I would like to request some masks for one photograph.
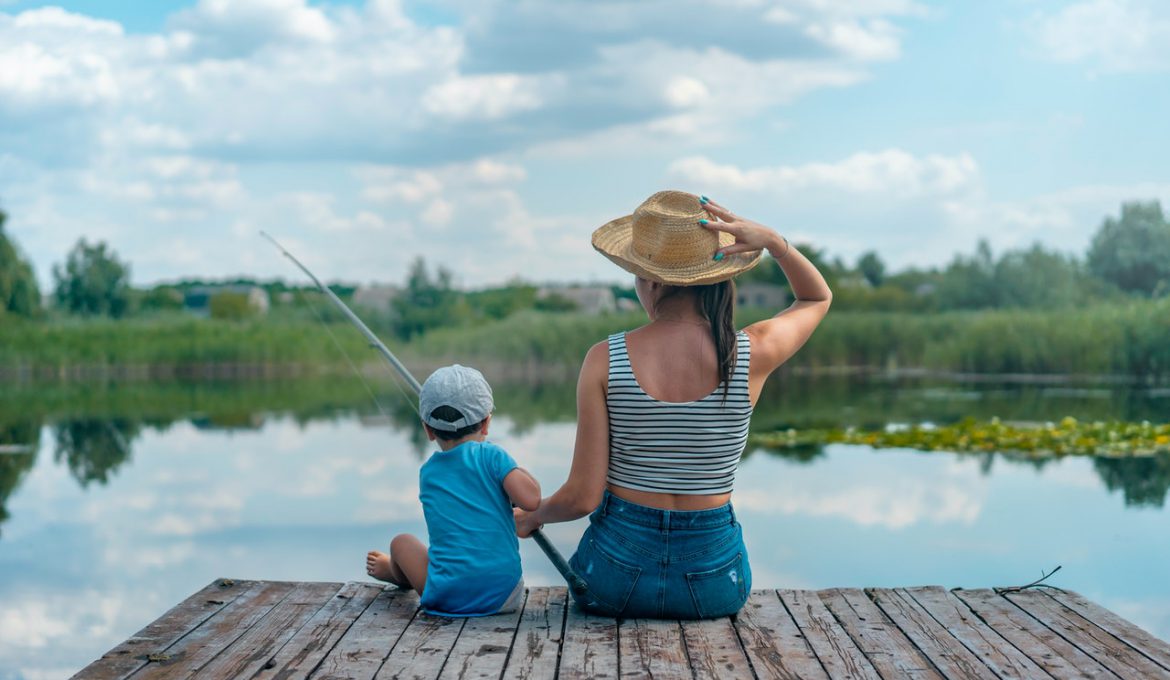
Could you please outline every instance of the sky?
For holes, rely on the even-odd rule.
[[[7,230],[31,259],[43,286],[78,238],[107,242],[130,265],[136,286],[193,277],[298,277],[258,233],[270,231],[322,278],[358,283],[401,281],[414,257],[446,266],[466,288],[526,281],[623,282],[631,277],[591,250],[590,232],[663,188],[708,194],[738,213],[850,262],[873,249],[893,268],[941,265],[985,237],[997,252],[1033,244],[1082,255],[1102,220],[1129,200],[1159,200],[1170,209],[1170,125],[1170,3],[1153,0],[988,0],[977,2],[886,0],[481,0],[310,2],[303,0],[155,0],[151,2],[0,0],[0,205],[9,215]]]

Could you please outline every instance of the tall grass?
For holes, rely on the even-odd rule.
[[[1170,298],[1159,301],[1101,305],[1060,312],[1004,310],[934,314],[874,312],[832,312],[791,364],[815,368],[851,367],[917,369],[971,373],[1071,374],[1122,375],[1145,381],[1170,381]],[[306,318],[271,317],[235,322],[200,319],[177,315],[145,319],[30,322],[6,318],[0,326],[0,369],[19,367],[39,369],[81,365],[292,364],[326,367],[344,367],[346,354],[357,362],[373,362],[363,339],[345,322],[330,321],[327,326]],[[405,344],[390,344],[394,351],[417,360],[486,360],[536,366],[578,366],[589,347],[617,331],[638,327],[647,319],[640,313],[593,316],[529,311],[500,320],[433,330]],[[764,315],[747,309],[739,317],[741,327]]]

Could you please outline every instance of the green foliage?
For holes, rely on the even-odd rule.
[[[490,319],[502,319],[523,310],[530,309],[536,304],[537,288],[531,285],[519,283],[515,283],[507,286],[467,293],[465,298],[468,306],[480,316]]]
[[[120,318],[129,312],[129,265],[119,260],[115,252],[108,249],[104,241],[90,246],[83,237],[71,250],[64,267],[54,266],[53,273],[55,284],[55,296],[58,304],[70,313],[86,316],[108,316]]]
[[[1120,219],[1106,218],[1093,239],[1088,254],[1088,268],[1093,274],[1125,291],[1148,295],[1170,293],[1170,225],[1164,216],[1159,201],[1147,202],[1135,202],[1122,204]]]
[[[579,308],[576,302],[558,293],[553,292],[538,298],[533,305],[533,309],[544,312],[570,312],[575,311]]]
[[[431,329],[457,324],[468,316],[466,304],[453,286],[451,272],[440,266],[435,275],[431,275],[424,260],[420,257],[412,263],[404,292],[392,301],[395,314],[393,328],[396,335],[403,340],[409,340]]]
[[[987,423],[968,418],[954,424],[939,427],[915,425],[907,428],[860,430],[852,428],[834,428],[822,430],[785,431],[755,435],[752,440],[759,445],[771,447],[806,446],[811,443],[840,443],[864,445],[876,448],[909,448],[934,451],[981,452],[1013,451],[1038,456],[1086,455],[1122,457],[1170,454],[1170,424],[1103,422],[1082,423],[1071,417],[1065,417],[1058,423],[1032,424],[1009,424],[994,418]]]
[[[16,245],[9,239],[4,230],[7,215],[0,209],[0,316],[9,313],[26,317],[35,316],[40,310],[40,292],[30,263],[22,257]]]
[[[152,312],[177,311],[183,309],[184,303],[183,294],[175,286],[160,285],[143,292],[138,300],[137,308],[141,311]]]
[[[213,295],[209,301],[209,313],[211,318],[220,320],[239,321],[255,316],[257,312],[250,303],[248,296],[242,293],[227,291],[222,291]]]

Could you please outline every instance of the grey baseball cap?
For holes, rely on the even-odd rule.
[[[427,425],[439,430],[452,431],[481,422],[490,414],[494,407],[492,391],[486,380],[478,370],[457,364],[436,369],[426,380],[422,386],[419,398],[419,408],[422,419]],[[436,418],[431,415],[434,410],[441,406],[449,406],[463,415],[461,419],[451,422]]]

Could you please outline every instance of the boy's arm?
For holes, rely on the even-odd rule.
[[[541,492],[539,482],[524,468],[516,467],[506,475],[503,481],[503,487],[512,503],[521,509],[531,511],[537,509],[541,502]]]

